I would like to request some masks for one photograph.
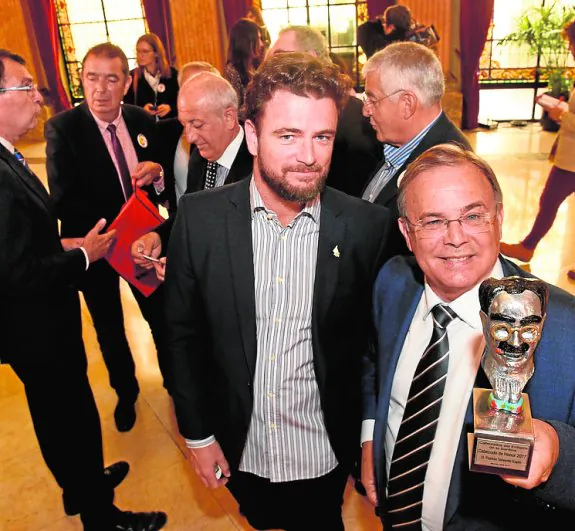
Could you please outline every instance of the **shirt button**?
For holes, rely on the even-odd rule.
[[[274,322],[277,324],[280,324],[281,323],[281,319],[280,318],[276,318],[275,320],[274,318]]]
[[[284,282],[284,278],[279,276],[277,278],[277,282],[281,284],[282,283]]]
[[[273,398],[275,397],[275,393],[273,392],[268,392],[268,398]]]
[[[273,215],[270,213],[267,214],[267,219],[271,221],[273,219]]]
[[[273,354],[271,355],[270,355],[269,359],[271,360],[269,361],[274,361],[276,360],[276,356],[277,355]]]
[[[270,423],[269,428],[270,426],[270,430],[272,430],[276,429],[276,424],[274,423]]]

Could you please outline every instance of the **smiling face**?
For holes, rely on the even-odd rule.
[[[448,223],[447,230],[432,237],[428,237],[404,219],[400,219],[400,228],[407,242],[409,249],[413,251],[418,263],[425,275],[426,281],[436,294],[446,302],[450,302],[471,289],[489,275],[497,261],[503,218],[502,205],[497,205],[494,192],[484,174],[476,167],[466,162],[454,167],[446,166],[435,167],[420,174],[406,187],[405,204],[407,218],[413,223],[441,218],[452,220],[473,214],[489,214],[494,217],[484,232],[468,234],[457,220]]]
[[[278,90],[266,104],[257,127],[250,121],[246,121],[246,134],[249,150],[255,158],[254,177],[257,185],[276,197],[292,202],[304,203],[314,198],[323,190],[329,170],[338,115],[334,99],[297,96],[285,90]]]
[[[91,111],[101,120],[111,122],[118,116],[122,100],[131,83],[131,77],[122,71],[122,60],[118,57],[110,58],[104,55],[89,55],[84,62],[82,73],[82,82],[86,101]]]
[[[12,143],[36,126],[43,101],[41,94],[35,88],[29,91],[9,91],[0,93],[0,135]],[[6,88],[10,87],[33,86],[33,78],[24,65],[9,59],[3,59],[4,75],[2,87]]]

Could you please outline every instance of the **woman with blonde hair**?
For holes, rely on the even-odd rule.
[[[142,108],[157,119],[177,116],[177,97],[179,88],[177,79],[178,73],[176,69],[170,66],[163,44],[157,35],[152,33],[148,33],[139,37],[136,44],[137,60],[138,67],[131,71],[132,84],[124,98],[124,103],[134,104]]]

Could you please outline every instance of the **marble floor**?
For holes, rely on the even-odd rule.
[[[112,414],[117,400],[108,383],[106,370],[100,355],[90,317],[83,304],[84,332],[89,360],[89,373],[102,421],[105,457],[108,464],[123,459],[131,463],[131,472],[116,490],[117,506],[131,510],[165,510],[170,517],[166,529],[174,531],[228,531],[252,529],[238,513],[237,505],[225,488],[210,492],[203,486],[187,463],[170,402],[161,385],[151,335],[128,288],[124,284],[123,293],[127,332],[137,365],[138,376],[142,390],[137,404],[138,422],[129,433],[117,433]],[[61,503],[61,494],[43,462],[35,438],[21,384],[9,367],[0,365],[0,531],[70,531],[83,529],[78,517],[65,517]],[[468,135],[476,151],[490,162],[501,181],[505,207],[504,241],[517,242],[528,232],[537,211],[538,199],[550,167],[546,158],[555,135],[541,131],[537,124],[515,129],[502,123],[498,130],[473,132]],[[553,228],[541,243],[530,265],[532,273],[575,294],[575,283],[567,280],[566,271],[575,267],[575,251],[572,245],[575,227],[575,197],[571,198],[562,205]],[[346,531],[369,531],[381,528],[368,502],[355,492],[351,480],[347,486],[344,508]],[[20,148],[39,176],[45,177],[43,144],[21,144]]]

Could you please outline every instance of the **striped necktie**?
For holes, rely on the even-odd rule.
[[[431,339],[417,366],[410,388],[401,425],[396,440],[389,474],[387,506],[391,528],[412,531],[421,529],[422,507],[425,477],[440,413],[449,361],[449,346],[446,326],[457,316],[449,307],[438,303],[431,311],[434,325]]]
[[[206,168],[206,176],[204,189],[208,189],[216,187],[217,173],[218,163],[216,162],[208,161]]]
[[[28,164],[21,152],[16,149],[15,148],[14,154],[15,158],[27,169],[29,170],[30,169]]]

